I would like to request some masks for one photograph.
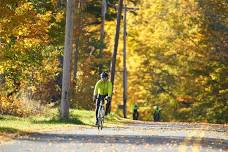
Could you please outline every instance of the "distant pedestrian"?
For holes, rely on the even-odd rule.
[[[139,117],[138,106],[137,104],[134,104],[133,109],[133,120],[138,120]]]
[[[153,118],[155,123],[156,122],[160,121],[161,110],[159,106],[155,106],[154,109]]]

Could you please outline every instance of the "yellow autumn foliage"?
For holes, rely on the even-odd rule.
[[[33,108],[29,108],[25,106],[23,102],[18,99],[10,97],[0,96],[0,114],[11,115],[19,116],[21,117],[28,116],[32,114],[37,114],[37,111]]]

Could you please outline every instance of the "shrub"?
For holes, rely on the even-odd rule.
[[[12,115],[21,117],[25,117],[30,115],[33,114],[38,114],[42,112],[43,110],[43,109],[40,105],[40,104],[30,101],[26,100],[21,100],[16,98],[3,96],[0,95],[0,114],[8,115]]]

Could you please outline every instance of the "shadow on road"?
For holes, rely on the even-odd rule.
[[[44,120],[38,121],[40,120],[34,120],[33,123],[36,124],[74,124],[85,125],[80,119],[76,118],[70,118],[67,120],[63,120],[58,118],[54,118],[49,120]]]
[[[142,135],[144,136],[130,135],[98,135],[78,134],[34,134],[34,135],[27,137],[19,139],[20,140],[30,141],[37,142],[43,142],[64,143],[74,142],[79,143],[92,143],[123,144],[132,144],[136,145],[145,144],[158,144],[160,145],[175,144],[179,145],[183,143],[183,141],[189,145],[191,145],[195,143],[200,143],[201,146],[206,147],[210,146],[211,148],[216,149],[224,149],[226,150],[228,142],[227,140],[223,140],[208,138],[203,138],[200,140],[199,138],[185,139],[184,137],[164,136],[158,136],[152,135],[154,136],[150,136]]]
[[[0,133],[7,133],[14,134],[18,134],[23,135],[28,133],[24,131],[22,131],[22,130],[9,127],[0,127]]]

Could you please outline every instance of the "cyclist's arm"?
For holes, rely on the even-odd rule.
[[[96,96],[98,93],[98,88],[99,82],[97,82],[94,89],[94,94],[92,95]]]

